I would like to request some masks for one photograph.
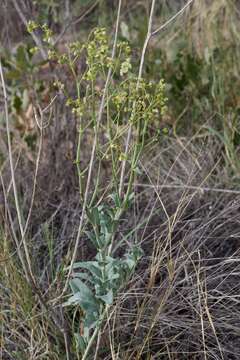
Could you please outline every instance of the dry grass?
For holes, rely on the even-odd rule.
[[[146,204],[142,203],[137,213],[139,217],[134,221],[138,224],[149,217],[148,226],[142,225],[137,236],[142,238],[142,244],[146,255],[140,265],[135,277],[125,292],[119,298],[115,310],[112,315],[112,341],[116,347],[120,346],[122,358],[131,359],[238,359],[240,353],[238,323],[239,311],[238,292],[239,270],[239,239],[240,231],[239,214],[240,194],[228,194],[224,192],[224,186],[228,180],[223,178],[223,172],[219,177],[220,165],[212,171],[215,159],[211,158],[217,145],[209,144],[200,147],[191,146],[183,151],[176,143],[168,144],[168,148],[151,162],[152,167],[159,170],[154,183],[162,184],[167,183],[169,187],[158,190],[156,185],[149,188],[144,183],[146,190],[140,192],[139,197],[149,199]],[[217,193],[211,190],[213,184],[223,191]],[[191,185],[200,187],[196,192],[191,189]],[[182,185],[183,189],[176,189],[175,184]],[[200,190],[202,186],[208,187],[209,191]],[[169,160],[173,165],[169,172]],[[200,170],[197,161],[202,164]],[[206,152],[205,147],[212,150]],[[149,213],[156,214],[148,217]]]
[[[240,194],[236,191],[232,193],[226,191],[231,181],[225,172],[224,163],[219,156],[219,143],[210,139],[193,143],[167,139],[160,147],[155,145],[142,161],[143,174],[135,186],[137,194],[135,206],[123,222],[115,243],[121,242],[120,253],[126,241],[130,243],[140,239],[145,255],[127,288],[119,295],[115,305],[109,314],[108,321],[102,337],[103,345],[108,347],[111,339],[112,354],[108,356],[100,352],[99,359],[117,359],[117,352],[122,359],[141,359],[145,358],[162,359],[237,359],[240,353],[238,324],[239,312],[238,290],[239,276],[239,244],[240,231],[239,214]],[[31,290],[24,281],[16,258],[9,249],[9,240],[5,239],[1,274],[3,295],[2,308],[3,319],[2,346],[3,354],[13,354],[14,347],[19,349],[28,348],[21,356],[28,356],[34,351],[33,359],[38,359],[37,355],[46,352],[46,358],[54,359],[54,355],[47,355],[47,348],[59,355],[62,344],[55,344],[51,335],[51,325],[34,298]],[[46,243],[47,233],[36,226],[36,232],[33,236],[34,246],[31,254],[38,260],[34,265],[42,275],[39,279],[47,290],[51,282],[51,270],[61,263],[64,256],[64,228],[77,226],[79,215],[74,218],[73,214],[77,212],[73,201],[66,210],[62,203],[58,210],[45,224],[49,224],[48,235],[50,242],[52,237],[52,256]],[[50,339],[44,346],[39,339]],[[59,227],[58,216],[63,226]],[[87,256],[81,251],[78,256]],[[150,155],[152,162],[147,161]]]

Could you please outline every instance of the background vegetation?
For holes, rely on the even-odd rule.
[[[113,360],[168,359],[240,359],[239,253],[240,235],[240,120],[240,73],[239,65],[240,9],[238,0],[194,0],[189,2],[173,0],[155,1],[115,0],[3,0],[0,5],[0,50],[1,54],[0,123],[0,360],[68,359]]]

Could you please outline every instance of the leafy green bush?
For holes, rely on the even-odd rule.
[[[99,206],[87,211],[89,221],[93,229],[93,232],[87,232],[88,237],[96,249],[97,254],[94,260],[88,261],[76,262],[73,267],[74,271],[70,282],[70,286],[73,294],[64,305],[68,305],[80,306],[84,314],[82,321],[83,325],[82,336],[79,327],[75,335],[76,343],[81,352],[86,354],[86,350],[89,343],[91,344],[105,317],[108,307],[113,304],[114,298],[122,286],[126,284],[129,277],[133,272],[136,265],[142,254],[141,250],[138,246],[134,246],[124,257],[120,258],[113,257],[109,255],[113,236],[116,230],[117,222],[116,211],[106,206]],[[91,338],[91,330],[95,330]]]

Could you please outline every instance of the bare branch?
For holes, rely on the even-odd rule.
[[[151,33],[151,36],[157,35],[159,32],[163,30],[179,16],[192,4],[194,0],[190,0],[183,6],[184,7],[180,10],[168,20],[162,25]]]

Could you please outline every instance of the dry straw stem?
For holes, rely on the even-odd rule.
[[[0,73],[1,83],[3,91],[4,103],[5,112],[6,128],[7,133],[8,151],[9,160],[11,175],[12,184],[13,188],[15,205],[17,214],[18,223],[22,239],[22,240],[24,251],[26,262],[28,264],[24,267],[28,269],[28,274],[26,273],[27,279],[36,284],[33,273],[32,273],[30,256],[29,253],[27,244],[25,236],[24,228],[22,216],[19,204],[18,194],[15,177],[15,172],[14,168],[12,150],[10,130],[9,121],[8,105],[7,100],[7,95],[5,83],[1,60],[0,62]]]
[[[18,239],[14,226],[14,222],[12,218],[11,214],[7,200],[7,190],[5,186],[3,179],[2,174],[0,171],[0,176],[1,184],[3,192],[5,211],[5,217],[9,216],[8,217],[10,225],[10,229],[8,229],[11,233],[14,240],[16,246],[16,250],[6,258],[0,261],[0,262],[4,262],[7,261],[17,253],[18,256],[22,265],[22,266],[27,279],[28,276],[28,269],[26,268],[26,264],[25,262],[23,253],[21,249],[22,243],[22,241],[19,242]],[[6,229],[5,236],[7,236],[7,231]]]
[[[31,268],[31,262],[27,244],[26,241],[26,235],[28,227],[32,212],[33,205],[35,197],[37,180],[43,141],[43,130],[45,127],[43,124],[43,117],[45,112],[50,109],[53,103],[58,95],[55,96],[44,110],[39,109],[41,114],[40,123],[35,110],[34,111],[36,122],[40,130],[40,140],[39,145],[36,162],[33,184],[33,188],[32,193],[30,205],[25,225],[20,209],[18,195],[15,177],[15,171],[13,161],[11,141],[9,122],[9,118],[7,100],[7,95],[2,66],[0,61],[0,70],[1,82],[3,90],[5,109],[6,127],[8,143],[8,152],[10,165],[11,177],[11,184],[13,187],[15,203],[20,231],[21,233],[21,240],[18,246],[19,252],[22,244],[23,244],[27,267],[25,265],[23,269],[28,269],[32,281],[36,286],[36,282]],[[23,256],[21,256],[21,261],[23,261]],[[15,236],[16,240],[18,238]]]
[[[195,0],[192,0],[188,1],[182,9],[178,11],[178,12],[162,25],[160,27],[153,31],[152,28],[155,4],[156,4],[156,0],[153,0],[152,2],[149,19],[148,24],[148,29],[145,41],[143,47],[140,62],[138,77],[136,88],[138,89],[140,81],[142,77],[144,63],[147,47],[151,38],[156,35],[161,31],[163,30],[169,25],[189,7],[194,1]],[[126,166],[126,161],[131,139],[132,131],[132,124],[130,124],[127,136],[126,144],[125,149],[125,154],[124,159],[122,165],[120,179],[119,194],[121,198],[122,196],[124,181]],[[135,110],[135,108],[136,104],[133,104],[133,109],[132,113],[134,116]]]
[[[200,186],[184,185],[176,185],[172,184],[166,185],[168,184],[162,185],[155,184],[157,185],[150,184],[138,183],[133,184],[138,187],[159,189],[163,189],[165,188],[172,189],[178,189],[195,190],[201,193],[208,192],[213,192],[224,193],[240,195],[240,191],[231,189],[216,188],[204,187]]]
[[[39,107],[40,117],[40,121],[39,121],[36,110],[33,108],[36,123],[40,131],[40,135],[38,151],[36,161],[35,171],[34,175],[33,184],[32,194],[30,204],[26,221],[24,228],[23,234],[23,238],[25,237],[29,224],[32,213],[33,206],[35,198],[37,182],[38,172],[39,168],[42,149],[43,143],[43,131],[49,124],[49,119],[47,123],[48,124],[44,124],[44,120],[43,122],[45,112],[49,110],[50,108],[50,117],[51,115],[52,106],[58,95],[58,93],[43,110]]]

